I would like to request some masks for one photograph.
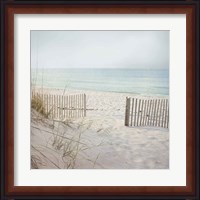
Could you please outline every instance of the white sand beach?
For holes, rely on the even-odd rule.
[[[50,169],[54,168],[95,169],[169,169],[169,129],[158,127],[130,127],[124,126],[126,96],[137,97],[132,95],[124,93],[73,90],[67,89],[65,91],[56,89],[50,89],[46,88],[42,90],[43,93],[60,94],[75,94],[84,93],[86,94],[87,108],[86,117],[71,119],[64,122],[60,122],[42,118],[36,111],[32,110],[31,131],[31,140],[32,168],[39,168]],[[36,88],[37,92],[42,89]]]

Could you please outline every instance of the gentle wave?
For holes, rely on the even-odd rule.
[[[89,90],[100,91],[114,92],[125,93],[139,94],[154,95],[169,95],[169,74],[168,70],[149,70],[141,69],[143,70],[133,69],[42,69],[32,69],[31,73],[32,79],[32,84],[38,86],[42,86],[46,87],[53,88],[63,89],[67,87],[73,89]]]

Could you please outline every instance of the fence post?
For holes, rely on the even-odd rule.
[[[130,98],[126,97],[126,104],[125,117],[125,126],[129,126],[129,122],[130,112]]]
[[[84,94],[84,117],[86,117],[86,94]]]

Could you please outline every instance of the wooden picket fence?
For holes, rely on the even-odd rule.
[[[45,111],[45,113],[48,113],[48,118],[60,120],[63,120],[68,118],[72,118],[85,117],[86,115],[86,94],[63,95],[44,94],[32,92],[32,98],[37,97],[41,99],[42,100]]]
[[[169,126],[169,100],[167,99],[142,99],[126,97],[126,101],[125,122],[125,126],[154,126],[168,128]]]

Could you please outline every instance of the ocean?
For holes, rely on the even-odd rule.
[[[169,95],[169,70],[163,69],[116,69],[118,68],[112,69],[98,68],[92,69],[87,68],[76,69],[78,68],[62,69],[56,69],[58,68],[50,69],[36,69],[32,68],[31,73],[32,85],[45,87],[52,88],[65,89],[63,88],[74,89],[86,90],[101,91],[113,92],[124,93],[128,93],[140,95]]]

